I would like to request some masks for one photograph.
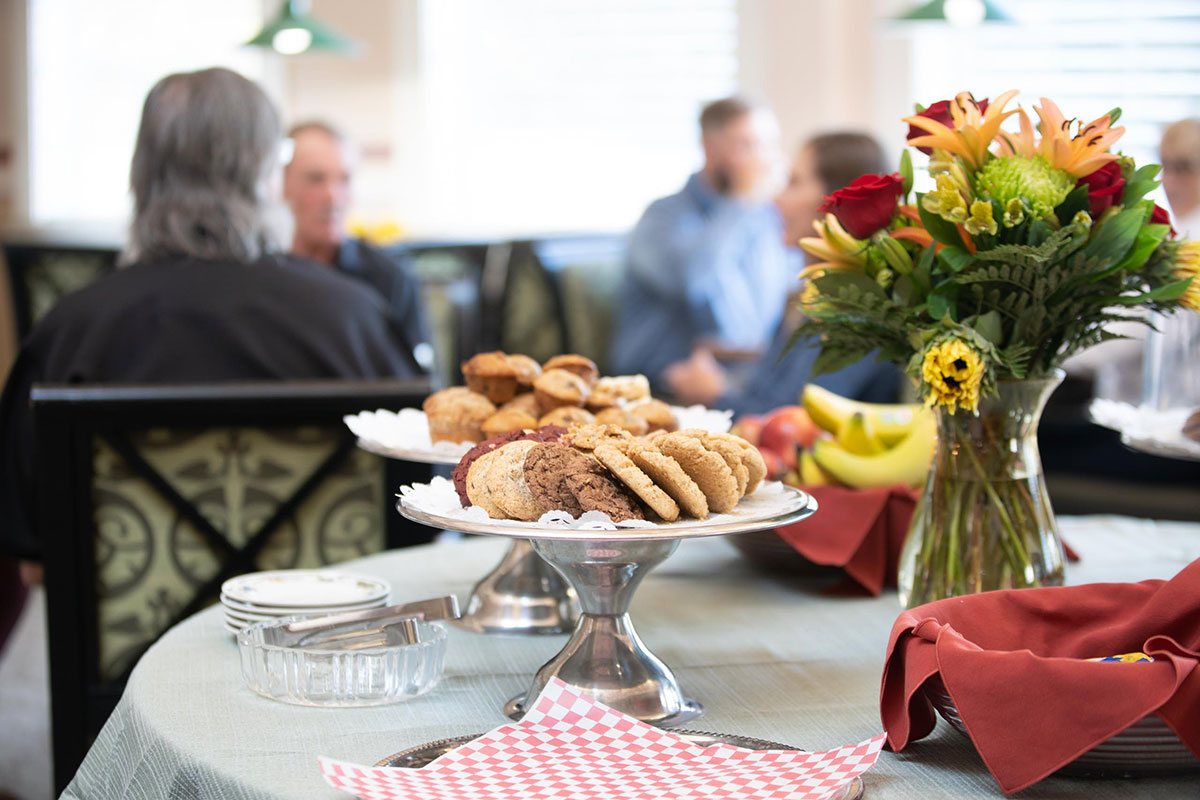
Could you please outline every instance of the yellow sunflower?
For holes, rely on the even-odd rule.
[[[1179,280],[1191,278],[1191,282],[1180,299],[1182,305],[1196,312],[1200,312],[1200,241],[1187,241],[1179,246],[1174,273]]]
[[[977,411],[980,389],[982,383],[984,367],[979,353],[961,340],[952,339],[937,344],[926,351],[922,365],[922,380],[929,389],[926,401],[929,406],[941,405],[953,414],[960,405],[964,410]]]

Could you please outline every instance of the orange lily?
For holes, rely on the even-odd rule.
[[[803,249],[824,261],[806,267],[798,276],[802,279],[826,270],[836,270],[864,269],[866,265],[866,243],[850,236],[832,213],[827,213],[823,221],[814,221],[813,226],[819,236],[800,239],[799,244]]]
[[[1077,178],[1086,176],[1105,164],[1120,158],[1117,154],[1108,152],[1108,148],[1124,133],[1124,127],[1110,128],[1110,115],[1105,115],[1086,125],[1080,125],[1074,137],[1070,135],[1071,120],[1067,120],[1056,105],[1048,98],[1041,98],[1042,107],[1034,106],[1040,118],[1039,131],[1042,137],[1040,147],[1041,155],[1053,166]]]
[[[1018,115],[1020,128],[1019,133],[1015,134],[1001,131],[999,135],[998,146],[998,155],[1017,155],[1028,158],[1032,158],[1038,154],[1037,144],[1034,137],[1034,127],[1024,109],[1018,109]]]
[[[912,242],[924,248],[934,241],[931,235],[923,228],[911,226],[907,226],[893,230],[889,234],[892,238]],[[940,249],[942,245],[938,244],[936,249]]]
[[[1019,91],[1011,90],[1002,94],[990,103],[986,112],[981,112],[978,105],[969,92],[959,93],[949,107],[954,124],[953,129],[931,118],[916,115],[903,119],[911,125],[927,132],[925,136],[915,137],[909,140],[909,145],[943,150],[960,157],[973,170],[978,170],[989,157],[988,149],[1000,131],[1000,127],[1006,118],[1014,114],[1016,110],[1005,112],[1004,107]]]

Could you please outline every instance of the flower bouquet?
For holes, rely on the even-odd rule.
[[[1109,323],[1145,318],[1128,312],[1135,306],[1165,313],[1184,307],[1200,312],[1200,242],[1177,242],[1166,213],[1145,196],[1157,185],[1155,165],[1142,166],[1110,149],[1124,131],[1115,127],[1119,108],[1087,124],[1065,118],[1053,101],[1042,98],[1036,127],[1022,108],[1005,109],[1017,92],[1008,91],[988,103],[965,92],[908,116],[908,144],[928,154],[934,189],[913,195],[913,163],[906,149],[897,174],[864,176],[826,199],[815,235],[799,244],[820,260],[801,273],[808,278],[801,302],[806,317],[792,340],[810,339],[821,349],[814,369],[831,372],[869,355],[904,364],[926,402],[937,409],[939,446],[901,563],[901,597],[910,606],[942,597],[984,590],[1062,583],[1062,553],[1045,488],[1036,443],[1036,427],[1043,403],[1062,377],[1058,366],[1071,354],[1114,337]],[[1015,115],[1017,130],[1001,129]]]

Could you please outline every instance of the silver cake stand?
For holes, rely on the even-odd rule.
[[[628,613],[630,602],[644,577],[677,549],[682,539],[750,532],[790,524],[812,515],[817,509],[816,499],[796,488],[772,484],[772,500],[744,502],[745,510],[715,518],[616,530],[579,530],[549,524],[467,520],[422,511],[407,497],[402,497],[397,508],[405,517],[427,525],[530,540],[534,551],[565,576],[578,595],[582,613],[568,642],[560,652],[538,670],[529,689],[508,702],[503,711],[512,718],[520,718],[551,678],[556,677],[618,711],[652,724],[668,725],[686,722],[702,713],[702,704],[684,695],[672,670],[643,644]]]
[[[499,564],[474,586],[461,618],[450,621],[455,626],[478,633],[535,634],[560,634],[572,631],[579,616],[579,604],[575,592],[561,575],[538,555],[527,540],[515,539]],[[360,448],[380,456],[419,463],[454,466],[459,462],[460,456],[442,453],[433,448],[407,448],[389,447],[360,437],[357,444]],[[460,531],[454,524],[436,526]]]

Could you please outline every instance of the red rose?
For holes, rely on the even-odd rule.
[[[1170,226],[1169,236],[1173,239],[1177,237],[1177,232],[1171,225],[1169,213],[1155,203],[1149,222],[1152,224],[1164,224]]]
[[[1078,179],[1076,186],[1087,186],[1090,212],[1094,220],[1106,210],[1122,200],[1125,184],[1119,162],[1112,160],[1088,175]]]
[[[934,103],[922,111],[918,112],[916,116],[923,116],[937,121],[950,128],[954,128],[953,118],[949,109],[951,101],[942,100]],[[910,124],[907,141],[920,136],[928,135],[928,132]],[[977,102],[981,113],[985,113],[988,107],[988,99],[983,99]],[[926,147],[917,147],[921,152],[930,155],[932,151]]]
[[[897,172],[889,175],[871,174],[860,176],[849,185],[824,198],[825,202],[817,210],[821,212],[832,212],[850,235],[859,239],[865,239],[889,224],[894,216],[898,200],[903,191],[903,180]]]

